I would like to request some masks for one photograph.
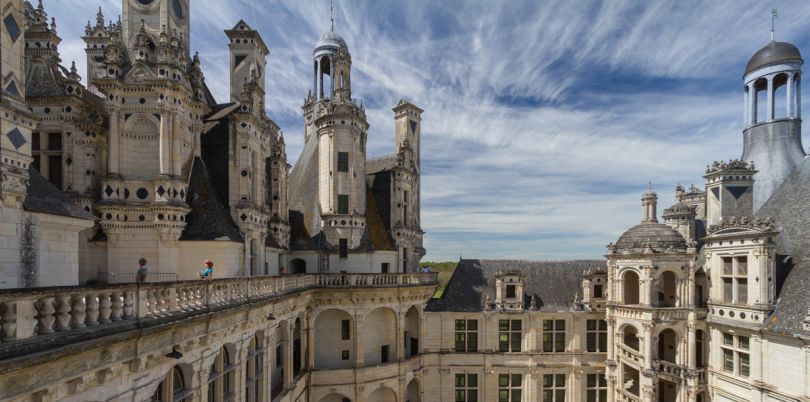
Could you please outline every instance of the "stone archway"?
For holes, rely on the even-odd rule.
[[[315,369],[338,369],[354,367],[355,358],[353,326],[353,319],[347,312],[337,309],[329,309],[321,312],[316,316],[314,324],[315,348]]]
[[[389,388],[385,387],[380,387],[374,391],[368,396],[367,401],[372,402],[397,402],[397,400],[395,392]]]
[[[418,380],[414,378],[408,384],[405,391],[404,402],[421,402],[421,390],[420,384]]]

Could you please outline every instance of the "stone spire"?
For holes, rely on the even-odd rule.
[[[643,195],[641,200],[642,202],[642,208],[643,216],[642,223],[658,223],[656,210],[657,206],[657,194],[652,190],[651,179],[648,183],[648,189]]]

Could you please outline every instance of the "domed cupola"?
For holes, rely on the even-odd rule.
[[[335,53],[342,48],[348,51],[348,47],[346,42],[339,34],[334,31],[334,29],[330,29],[330,31],[321,36],[321,37],[317,44],[313,53],[315,55],[322,51],[329,51]]]
[[[781,63],[794,62],[802,64],[803,60],[798,48],[790,43],[771,40],[770,42],[759,50],[751,57],[746,66],[745,73],[746,75],[760,68]]]
[[[329,99],[334,101],[338,98],[344,100],[351,100],[350,73],[351,59],[346,41],[335,31],[334,26],[320,38],[313,52],[313,65],[315,78],[314,91],[316,100]]]
[[[688,244],[681,233],[667,225],[659,223],[656,216],[657,195],[650,187],[642,198],[643,216],[642,223],[631,228],[620,236],[616,243],[608,246],[611,252],[626,254],[665,253],[678,252],[685,252]]]

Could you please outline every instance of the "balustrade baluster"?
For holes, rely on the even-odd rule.
[[[111,314],[111,295],[108,293],[102,293],[98,295],[99,301],[99,316],[98,323],[103,324],[111,322],[110,318]]]
[[[86,303],[84,295],[72,296],[71,321],[71,328],[76,329],[85,327],[86,311]]]
[[[111,307],[110,320],[114,322],[121,320],[123,313],[123,303],[121,293],[117,292],[113,292],[110,297],[111,301]]]
[[[70,296],[64,295],[57,297],[57,310],[55,330],[58,331],[62,331],[70,329],[70,322],[71,316],[70,314],[72,306]]]
[[[2,340],[9,341],[16,339],[17,320],[16,311],[16,303],[10,302],[0,303],[0,328],[3,336]]]
[[[127,291],[124,296],[123,307],[123,314],[124,312],[123,318],[125,319],[132,318],[136,312],[134,307],[135,303],[135,293]]]
[[[49,334],[54,332],[55,311],[53,298],[44,298],[37,301],[35,307],[37,310],[37,315],[38,327],[37,332],[40,334]]]

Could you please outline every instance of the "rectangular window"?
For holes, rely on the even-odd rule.
[[[543,320],[543,352],[565,352],[565,320]]]
[[[478,350],[477,344],[478,334],[478,320],[469,320],[459,319],[455,321],[455,352],[477,352]]]
[[[381,348],[381,360],[380,358],[381,363],[387,363],[389,360],[389,352],[390,346],[388,345],[382,345]]]
[[[607,389],[606,380],[603,374],[599,373],[594,374],[587,374],[586,384],[587,396],[586,402],[607,402]]]
[[[518,374],[499,374],[499,391],[498,402],[521,402],[522,386],[522,375]]]
[[[455,402],[478,402],[478,378],[477,374],[455,374]]]
[[[40,145],[41,141],[39,132],[33,132],[32,135],[32,143],[31,148],[32,146],[32,151],[39,151],[40,149]]]
[[[605,320],[587,320],[587,330],[586,334],[587,352],[607,352],[607,324]]]
[[[61,154],[59,155],[48,155],[48,178],[51,183],[60,190],[62,190],[62,158]]]
[[[48,151],[62,151],[62,133],[48,133]]]
[[[390,269],[390,264],[388,263],[381,263],[381,272],[384,273],[389,273]]]
[[[348,152],[338,152],[338,171],[341,172],[348,172],[349,170],[349,156]]]
[[[565,402],[565,374],[545,374],[543,377],[543,402]]]
[[[514,285],[507,285],[506,288],[506,298],[511,299],[517,298],[516,297],[516,286]]]
[[[522,334],[522,320],[499,320],[499,352],[521,352]]]
[[[723,342],[721,346],[723,371],[742,377],[748,377],[750,374],[750,357],[749,353],[750,345],[750,340],[748,336],[734,335],[723,332]]]
[[[349,212],[349,195],[338,195],[338,214],[348,214]]]
[[[593,297],[596,298],[603,298],[603,286],[601,285],[595,285],[594,288],[594,293]]]
[[[349,340],[350,338],[350,320],[341,320],[341,336],[342,340]]]
[[[747,256],[738,256],[736,257],[723,257],[723,269],[721,277],[723,285],[723,303],[748,304],[748,281]]]
[[[344,360],[349,360],[349,356],[350,356],[349,350],[343,350],[341,356],[343,361]]]
[[[347,239],[340,239],[339,242],[339,257],[342,258],[347,258],[348,256],[348,246]]]

